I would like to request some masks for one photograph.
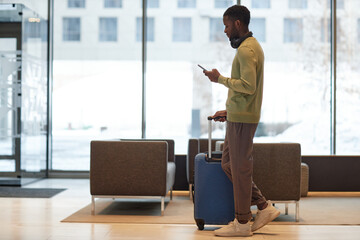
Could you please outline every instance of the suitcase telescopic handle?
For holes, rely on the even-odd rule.
[[[212,120],[215,119],[211,116],[209,116],[208,119],[208,154],[210,160],[212,157]]]
[[[218,116],[216,117],[208,116],[208,153],[209,151],[208,155],[210,160],[212,157],[212,120],[217,120],[225,117],[223,116]]]

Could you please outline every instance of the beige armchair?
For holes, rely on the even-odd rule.
[[[172,197],[172,189],[175,178],[174,145],[173,140],[159,141],[161,140],[151,141],[132,141],[91,141],[91,148],[90,177],[90,192],[92,196],[92,214],[95,214],[95,198],[102,198],[142,197],[160,197],[161,201],[161,215],[164,215],[165,201],[165,197],[170,190],[170,200]]]
[[[297,143],[255,143],[253,153],[254,162],[253,171],[253,177],[254,181],[267,199],[272,200],[273,203],[285,203],[285,214],[288,214],[288,203],[296,203],[296,208],[295,215],[296,221],[299,221],[299,202],[301,194],[301,146]]]

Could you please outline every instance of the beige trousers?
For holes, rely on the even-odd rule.
[[[222,168],[233,184],[234,199],[235,217],[239,220],[251,220],[252,216],[250,207],[253,205],[265,204],[266,200],[253,181],[252,175],[253,173],[253,159],[252,155],[253,147],[253,139],[258,124],[243,123],[227,122],[226,134],[223,151],[222,162]]]

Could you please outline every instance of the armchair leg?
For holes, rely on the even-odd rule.
[[[92,200],[91,201],[91,215],[95,215],[95,200],[94,196],[91,196]]]
[[[285,203],[285,215],[288,215],[288,203]]]
[[[165,197],[161,197],[161,216],[165,215],[164,214],[165,201]]]
[[[189,196],[191,201],[193,197],[192,190],[193,192],[193,184],[189,184]]]
[[[171,187],[170,192],[170,200],[174,199],[173,198],[173,189]]]
[[[299,201],[296,201],[296,211],[295,216],[296,222],[299,222]]]

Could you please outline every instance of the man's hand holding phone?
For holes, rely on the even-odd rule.
[[[217,69],[213,69],[210,71],[207,70],[199,64],[197,65],[202,69],[203,69],[204,74],[209,78],[211,82],[215,82],[216,84],[218,81],[218,77],[219,79],[220,74]]]

